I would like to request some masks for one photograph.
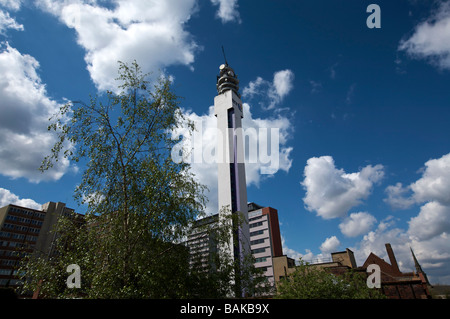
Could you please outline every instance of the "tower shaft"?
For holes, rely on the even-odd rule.
[[[243,114],[242,105],[238,91],[238,81],[232,69],[226,65],[222,65],[220,75],[217,82],[218,95],[214,98],[215,113],[217,120],[217,144],[216,153],[218,165],[218,190],[219,218],[222,222],[231,223],[237,219],[240,221],[238,225],[227,224],[233,227],[234,231],[229,235],[230,241],[228,245],[230,249],[224,253],[238,265],[242,263],[244,256],[251,253],[250,249],[248,221],[247,194],[246,185],[242,123]],[[239,218],[235,217],[239,214]]]

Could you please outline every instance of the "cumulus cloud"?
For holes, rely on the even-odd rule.
[[[416,201],[412,198],[405,197],[406,193],[410,192],[410,187],[404,187],[402,183],[396,183],[395,185],[391,185],[387,187],[385,191],[388,196],[384,201],[390,205],[393,209],[406,209],[412,206],[415,202]]]
[[[431,15],[427,20],[420,23],[415,27],[413,34],[406,39],[401,40],[399,46],[399,51],[404,51],[413,58],[420,59],[424,59],[435,65],[441,69],[450,69],[450,43],[448,40],[450,37],[450,2],[441,2],[438,8]]]
[[[359,172],[353,173],[347,173],[342,169],[337,169],[331,156],[309,158],[304,170],[304,180],[300,183],[306,191],[306,195],[303,199],[307,209],[315,212],[324,219],[328,219],[345,216],[350,209],[361,204],[370,194],[374,184],[382,179],[384,175],[383,166],[379,164],[374,166],[369,165],[363,168]]]
[[[9,12],[5,12],[1,10],[0,11],[0,34],[4,34],[7,29],[12,29],[20,31],[23,31],[24,29],[23,25],[16,22],[16,20],[10,16]]]
[[[13,48],[7,43],[1,43],[0,48],[0,103],[0,174],[13,178],[23,177],[33,182],[38,182],[44,180],[59,180],[69,168],[69,162],[62,158],[55,166],[44,174],[37,170],[45,156],[49,155],[51,149],[56,141],[56,136],[48,131],[49,118],[56,113],[60,105],[48,97],[45,87],[37,72],[39,65],[38,61],[29,55],[21,54],[17,49]]]
[[[280,104],[293,88],[293,83],[295,76],[291,70],[288,69],[275,72],[273,78],[272,82],[267,81],[260,77],[257,77],[256,80],[250,82],[243,90],[243,97],[250,99],[256,96],[265,100],[259,104],[263,107],[263,109],[269,110],[273,109]]]
[[[10,10],[16,11],[20,9],[22,2],[22,0],[0,0],[0,6],[2,6]]]
[[[450,206],[445,206],[437,202],[433,201],[427,203],[421,207],[419,214],[415,217],[411,218],[409,222],[409,228],[408,233],[420,240],[426,240],[444,233],[450,234]]]
[[[433,201],[437,201],[443,205],[450,205],[450,153],[438,159],[431,159],[425,163],[425,169],[421,178],[409,186],[414,193],[414,199],[418,202],[423,202],[431,200]]]
[[[20,198],[16,195],[12,193],[8,190],[3,188],[0,188],[0,207],[3,207],[8,205],[11,204],[20,206],[40,210],[42,205],[38,203],[31,199],[28,199]]]
[[[410,208],[414,205],[421,205],[418,214],[409,220],[407,229],[394,228],[396,220],[392,217],[382,221],[375,231],[369,232],[359,244],[361,252],[358,252],[360,258],[366,258],[368,253],[372,251],[383,258],[384,252],[384,244],[388,242],[392,244],[402,271],[413,271],[414,266],[409,247],[413,248],[415,254],[431,281],[450,284],[450,276],[448,272],[450,265],[450,172],[450,154],[446,154],[440,158],[427,160],[422,171],[422,176],[416,181],[406,186],[400,183],[387,187],[386,192],[389,196],[384,200],[394,208],[404,209]]]
[[[376,221],[375,217],[370,214],[366,212],[359,212],[357,213],[353,213],[348,217],[343,220],[339,225],[340,230],[345,236],[350,237],[355,237],[368,232],[372,227]]]
[[[244,117],[242,122],[242,126],[244,130],[244,139],[246,168],[246,178],[247,186],[253,185],[258,187],[263,180],[271,177],[279,171],[283,171],[288,172],[292,164],[292,160],[290,156],[292,149],[288,144],[293,128],[289,118],[279,115],[275,117],[263,118],[255,118],[251,112],[249,104],[243,103],[243,109]],[[199,181],[207,186],[209,190],[207,194],[209,201],[207,208],[207,213],[216,213],[218,208],[217,195],[217,163],[215,157],[215,150],[217,143],[217,118],[214,114],[214,106],[210,106],[208,114],[199,115],[191,111],[185,110],[184,114],[187,119],[195,123],[197,130],[194,136],[190,136],[184,129],[174,131],[172,137],[175,139],[181,136],[182,138],[176,151],[183,149],[186,155],[185,162],[191,163],[191,170]],[[266,162],[260,160],[260,151],[265,148],[270,150],[271,137],[260,139],[257,135],[251,134],[245,134],[246,130],[251,131],[260,132],[260,129],[271,129],[274,128],[279,129],[279,155],[277,159],[272,158],[271,154],[267,154],[270,158],[278,161],[278,163]],[[275,170],[268,174],[270,171],[266,169],[273,164],[276,164]],[[257,146],[256,150],[250,146]],[[259,153],[253,157],[255,151]]]
[[[450,206],[450,153],[438,159],[431,159],[425,163],[423,170],[422,177],[413,183],[405,187],[400,183],[386,187],[386,191],[388,198],[384,200],[394,208],[409,208],[414,204],[418,204],[428,202],[436,202],[443,206]]]
[[[321,250],[323,254],[328,254],[334,252],[339,248],[340,244],[341,244],[339,240],[336,236],[333,236],[328,238],[321,244],[320,249]]]
[[[102,2],[83,0],[43,0],[38,3],[42,9],[54,15],[62,22],[75,30],[77,37],[77,43],[86,51],[85,60],[92,79],[97,86],[99,90],[116,90],[117,61],[128,62],[137,61],[145,72],[151,72],[159,69],[163,70],[166,66],[179,64],[191,67],[194,60],[194,54],[199,48],[190,34],[185,29],[185,24],[196,9],[196,0],[160,0],[154,1],[138,0],[134,1],[116,0],[113,7],[102,6]]]
[[[221,23],[232,22],[234,21],[239,23],[241,22],[240,15],[238,10],[238,5],[237,0],[211,0],[212,4],[219,7],[216,13],[217,17],[223,22]]]

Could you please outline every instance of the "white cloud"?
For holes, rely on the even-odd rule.
[[[388,196],[389,197],[383,200],[390,205],[393,209],[406,209],[412,206],[415,202],[416,201],[412,198],[405,197],[405,194],[409,192],[410,191],[410,187],[403,187],[402,183],[396,183],[395,185],[391,185],[386,188],[385,192],[386,192]]]
[[[219,7],[216,13],[217,17],[221,19],[222,23],[231,22],[235,21],[239,23],[241,22],[240,15],[237,9],[238,9],[238,5],[237,0],[211,0],[212,4]]]
[[[184,28],[191,15],[196,9],[196,0],[157,0],[153,1],[139,0],[132,1],[116,0],[114,8],[101,6],[101,2],[82,0],[44,0],[39,3],[40,7],[56,16],[65,24],[76,31],[78,44],[86,50],[85,60],[92,79],[97,86],[99,90],[116,89],[117,61],[128,62],[135,60],[139,63],[145,73],[161,70],[170,65],[180,64],[192,67],[194,60],[194,54],[199,48],[190,35]]]
[[[361,249],[366,255],[371,250],[383,258],[384,244],[390,242],[393,246],[402,271],[413,271],[414,266],[409,247],[412,247],[418,259],[431,281],[450,284],[450,276],[448,272],[450,265],[450,175],[450,153],[439,158],[427,161],[422,171],[422,176],[416,181],[405,187],[400,183],[390,186],[386,190],[388,198],[384,200],[394,208],[409,208],[416,204],[421,204],[418,214],[409,220],[407,230],[393,228],[396,221],[392,218],[381,222],[376,230],[366,235],[360,245]],[[361,253],[360,258],[365,254]]]
[[[306,195],[303,199],[307,209],[315,212],[324,219],[328,219],[345,216],[350,209],[361,204],[363,200],[367,198],[371,192],[373,184],[381,180],[384,176],[383,165],[377,165],[373,166],[369,165],[363,168],[359,172],[347,174],[343,169],[336,169],[332,156],[323,156],[308,159],[307,164],[304,170],[304,180],[300,183],[306,189]]]
[[[320,249],[321,250],[323,254],[328,254],[336,251],[340,245],[341,244],[337,237],[335,236],[333,236],[328,238],[321,244]]]
[[[31,199],[21,199],[16,195],[12,193],[8,190],[3,188],[0,188],[0,207],[2,207],[6,206],[10,204],[16,205],[29,208],[36,209],[40,210],[42,205],[38,203]]]
[[[414,193],[414,199],[418,202],[423,202],[431,200],[436,201],[444,205],[450,205],[450,153],[438,159],[431,159],[425,163],[425,169],[422,177],[414,183],[409,186]]]
[[[396,208],[405,209],[410,207],[414,204],[418,204],[431,201],[435,201],[444,206],[450,206],[450,153],[438,159],[432,159],[426,162],[423,171],[422,177],[415,182],[405,187],[400,183],[386,187],[386,192],[389,196],[385,200],[391,207]]]
[[[0,10],[0,34],[4,34],[4,32],[8,29],[12,29],[20,31],[23,31],[24,29],[23,25],[17,23],[15,19],[11,17],[9,13],[2,10]]]
[[[0,5],[8,9],[15,11],[19,10],[21,6],[22,0],[0,0]]]
[[[206,194],[210,200],[207,206],[207,213],[216,213],[218,208],[217,195],[217,164],[213,159],[215,147],[217,143],[217,118],[214,114],[214,106],[210,106],[208,114],[200,115],[190,111],[184,111],[185,117],[195,123],[199,131],[200,138],[188,136],[183,130],[179,130],[173,133],[172,137],[177,138],[181,135],[184,137],[180,143],[189,153],[187,161],[191,163],[191,170],[196,176],[197,180],[208,187],[210,191]],[[242,123],[243,130],[254,129],[257,133],[260,128],[279,128],[279,154],[278,171],[283,171],[288,172],[292,164],[292,160],[290,154],[293,148],[287,145],[293,129],[291,121],[287,117],[281,116],[266,118],[255,118],[250,111],[250,106],[244,102],[243,107],[244,117]],[[247,148],[246,157],[246,178],[247,186],[253,185],[258,187],[262,181],[273,176],[273,174],[262,174],[262,168],[267,167],[268,163],[261,162],[258,155],[255,162],[249,162],[249,156],[251,151]],[[247,145],[266,145],[271,141],[263,139],[258,140],[257,136],[249,134],[248,136]],[[205,158],[208,154],[212,158]]]
[[[290,70],[281,70],[283,71],[279,71],[274,74],[273,83],[274,90],[275,96],[274,98],[277,98],[281,100],[290,92],[293,86],[294,75],[292,71]]]
[[[393,186],[389,186],[386,190],[388,197],[385,201],[395,208],[408,208],[415,204],[423,204],[418,215],[409,221],[409,234],[420,239],[429,239],[442,234],[450,232],[450,153],[436,159],[432,159],[426,162],[422,175],[418,180],[406,187],[399,183]],[[408,192],[412,193],[408,196],[404,195]]]
[[[295,76],[291,70],[288,69],[275,72],[272,82],[267,81],[260,77],[257,77],[255,81],[251,81],[243,90],[243,96],[250,99],[255,96],[259,96],[261,98],[266,101],[260,103],[263,109],[269,110],[273,109],[280,104],[293,88],[293,83]]]
[[[409,222],[409,228],[408,232],[413,236],[418,238],[420,240],[426,240],[439,235],[446,233],[450,234],[450,206],[444,206],[436,201],[432,201],[427,203],[421,207],[420,212],[417,216],[412,218]]]
[[[47,95],[45,87],[38,74],[39,63],[31,56],[21,53],[7,43],[1,43],[0,48],[0,103],[0,174],[13,178],[23,177],[33,182],[38,182],[44,180],[58,180],[69,168],[69,160],[62,159],[51,169],[44,174],[37,170],[45,156],[49,155],[50,151],[56,140],[56,136],[48,131],[49,118],[56,113],[60,106],[57,102],[50,99]]]
[[[353,213],[348,217],[343,220],[339,225],[340,230],[345,236],[350,237],[355,237],[368,232],[372,227],[376,221],[375,217],[370,214],[366,212],[359,212],[357,213]]]
[[[254,95],[258,95],[261,94],[260,90],[260,86],[269,84],[269,82],[265,81],[263,78],[258,76],[255,81],[253,81],[249,82],[248,86],[243,89],[243,96],[246,97],[250,98],[254,96]]]
[[[427,60],[431,63],[442,69],[450,69],[450,41],[447,40],[450,38],[450,2],[441,2],[441,3],[436,11],[432,13],[430,17],[426,21],[422,22],[416,26],[413,34],[408,39],[400,41],[399,50],[404,51],[412,57],[414,58]]]

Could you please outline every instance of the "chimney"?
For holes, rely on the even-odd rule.
[[[399,273],[401,273],[398,266],[393,250],[389,242],[385,244],[386,249],[390,262],[391,265],[393,270]]]

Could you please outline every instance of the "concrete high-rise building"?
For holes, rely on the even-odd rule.
[[[228,251],[228,256],[235,260],[242,260],[245,255],[250,253],[250,239],[248,224],[247,197],[244,154],[242,127],[243,110],[239,92],[239,81],[233,69],[226,63],[220,66],[220,73],[217,79],[217,87],[218,95],[214,98],[215,115],[217,118],[217,144],[216,153],[218,165],[218,190],[219,218],[223,221],[231,222],[230,215],[240,213],[243,220],[237,232],[230,235],[230,240],[229,247],[233,247],[233,251]]]
[[[263,207],[253,203],[248,203],[248,217],[249,223],[251,251],[255,259],[255,267],[263,270],[265,276],[271,285],[274,285],[274,267],[273,258],[283,256],[282,246],[279,225],[277,210],[271,207]]]
[[[17,268],[24,253],[29,253],[38,252],[44,255],[50,256],[54,251],[53,243],[55,234],[51,231],[59,216],[72,213],[73,209],[67,208],[64,203],[60,203],[48,202],[42,206],[41,210],[33,209],[10,204],[4,207],[0,208],[0,287],[11,286],[13,287],[21,284],[17,275]]]
[[[251,253],[255,259],[254,267],[262,270],[270,285],[274,286],[275,280],[277,276],[274,262],[275,258],[282,257],[283,255],[277,210],[271,207],[264,207],[254,203],[248,203],[248,209],[249,233]],[[202,268],[207,269],[215,270],[215,266],[211,261],[211,257],[217,250],[215,239],[208,230],[213,228],[218,223],[219,217],[219,213],[197,221],[188,237],[186,244],[190,248],[191,262],[191,266],[195,263]],[[204,228],[201,226],[209,226]]]

